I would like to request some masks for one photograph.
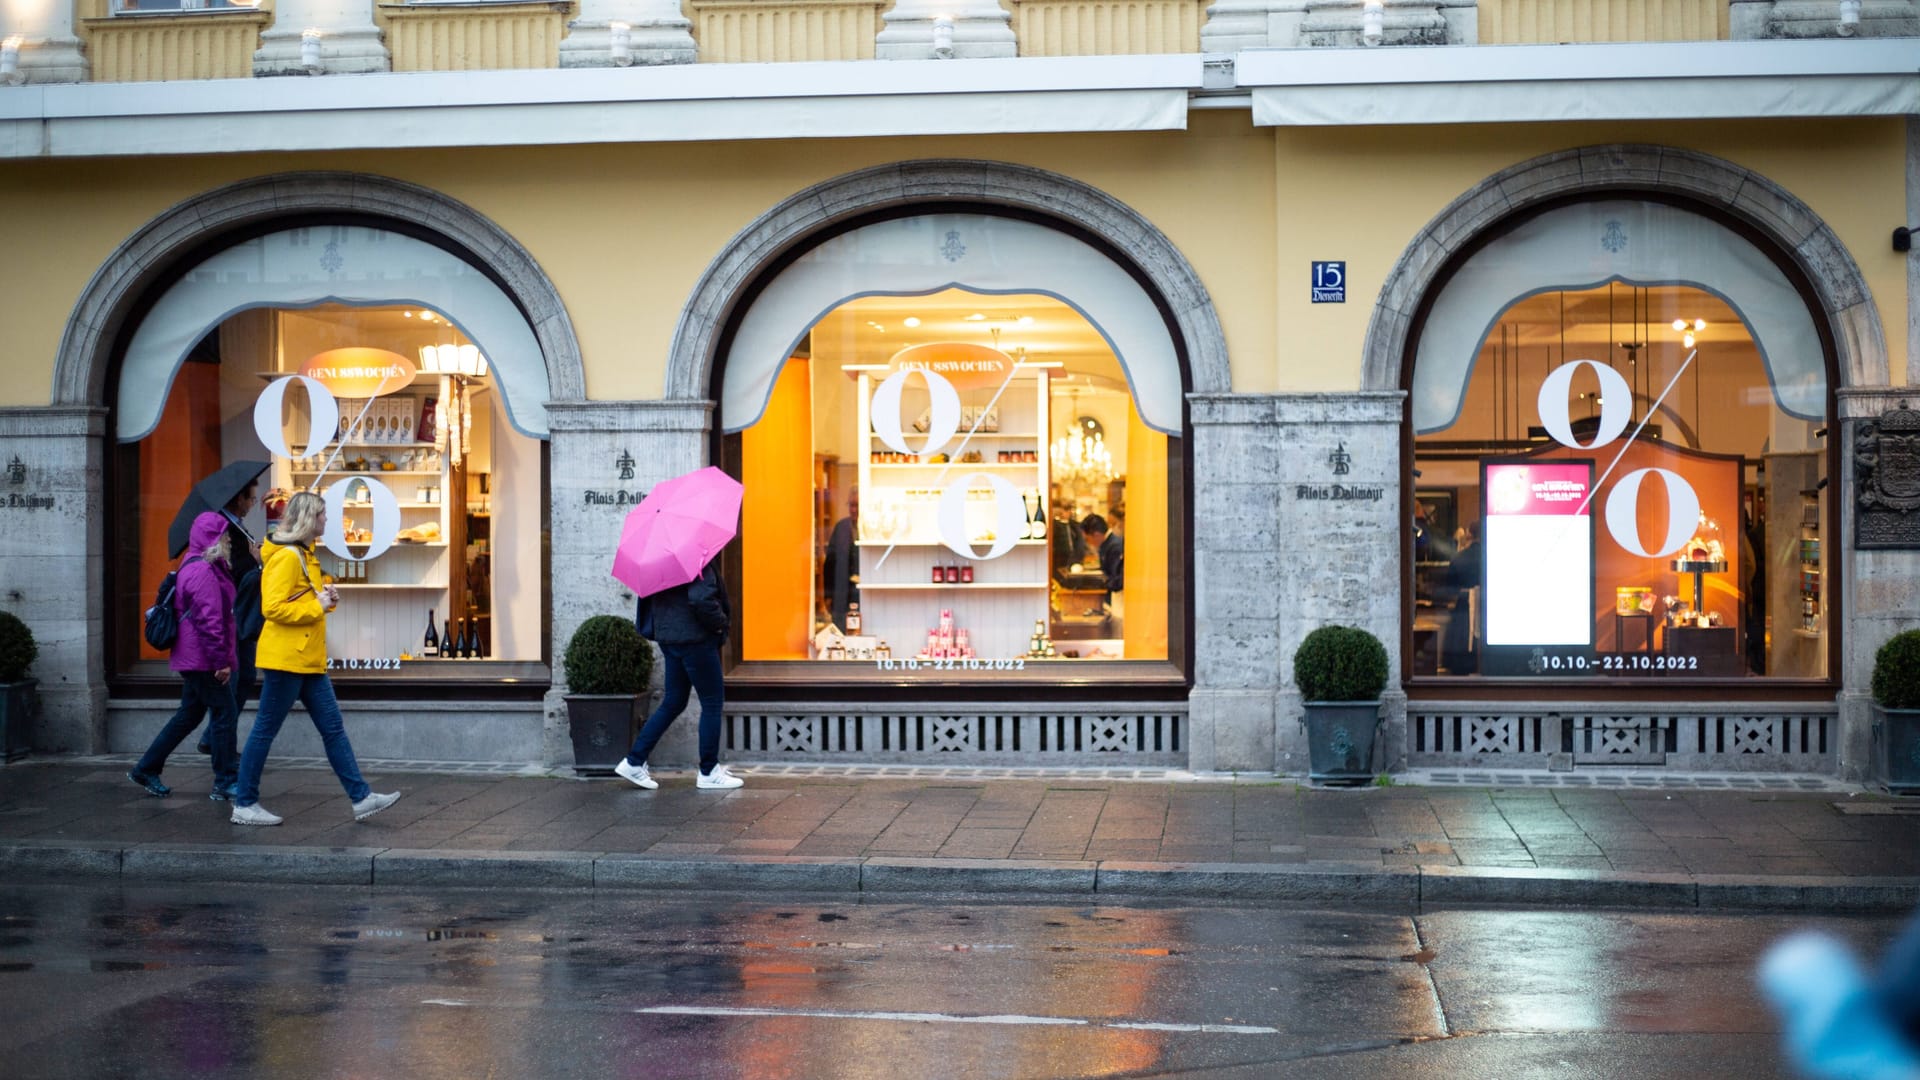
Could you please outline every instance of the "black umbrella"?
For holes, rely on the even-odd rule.
[[[178,557],[188,545],[193,521],[201,513],[218,512],[249,484],[259,477],[270,465],[268,461],[242,460],[227,464],[195,485],[184,501],[169,528],[168,537],[170,557]]]

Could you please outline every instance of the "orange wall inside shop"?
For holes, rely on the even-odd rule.
[[[1606,525],[1605,504],[1620,479],[1641,468],[1667,468],[1687,480],[1698,494],[1702,514],[1718,523],[1728,568],[1724,573],[1704,575],[1707,612],[1719,614],[1725,626],[1740,626],[1741,589],[1752,553],[1742,550],[1740,525],[1741,471],[1739,460],[1697,455],[1669,444],[1636,441],[1624,454],[1594,498],[1589,510],[1595,522],[1594,571],[1595,647],[1602,652],[1616,651],[1615,586],[1651,587],[1655,593],[1655,620],[1665,618],[1664,596],[1677,595],[1692,605],[1692,574],[1680,574],[1669,567],[1670,558],[1649,559],[1630,553],[1614,541]],[[1665,485],[1651,475],[1642,481],[1637,504],[1641,547],[1658,551],[1667,533],[1668,509]],[[1597,482],[1617,450],[1611,445],[1596,452],[1557,447],[1538,456],[1548,460],[1594,460],[1594,477]],[[1639,632],[1628,628],[1628,646],[1639,645]]]
[[[1168,656],[1168,576],[1169,559],[1167,436],[1143,425],[1135,409],[1128,409],[1127,476],[1123,533],[1125,562],[1123,643],[1125,658],[1164,659]]]
[[[813,537],[811,468],[813,459],[809,361],[797,358],[790,360],[777,380],[763,417],[742,433],[742,478],[745,490],[742,514],[743,546],[743,658],[750,660],[805,659],[811,630]]]
[[[140,559],[139,594],[142,607],[151,602],[161,578],[175,565],[168,549],[167,532],[178,510],[196,482],[221,466],[218,364],[188,362],[184,364],[175,379],[158,425],[150,436],[139,443],[140,509]],[[167,654],[153,649],[141,638],[139,656],[144,659],[164,658]]]

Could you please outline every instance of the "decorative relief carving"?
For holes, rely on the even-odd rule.
[[[1856,421],[1853,455],[1856,494],[1855,547],[1859,549],[1920,549],[1920,415],[1904,400],[1896,407],[1875,418]]]

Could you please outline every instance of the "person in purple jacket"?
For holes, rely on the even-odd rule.
[[[159,779],[169,755],[196,729],[203,714],[211,715],[210,736],[214,777],[213,801],[230,801],[237,778],[237,710],[232,682],[237,663],[237,638],[233,613],[236,589],[229,572],[230,548],[226,518],[217,512],[200,513],[191,526],[187,559],[178,571],[173,602],[179,615],[177,639],[171,651],[170,666],[183,680],[181,704],[127,777],[155,797],[167,797],[172,790]]]

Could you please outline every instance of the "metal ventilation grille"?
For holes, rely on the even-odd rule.
[[[1833,734],[1838,714],[1832,706],[1754,707],[1709,711],[1674,704],[1633,710],[1604,705],[1478,705],[1413,703],[1408,710],[1409,763],[1416,767],[1544,768],[1553,766],[1604,765],[1660,766],[1695,771],[1758,771],[1821,772],[1835,764]]]
[[[1028,710],[1006,707],[959,710],[928,707],[887,707],[867,713],[829,706],[755,706],[729,707],[722,740],[729,757],[747,761],[787,761],[1065,765],[1096,764],[1120,767],[1185,765],[1187,755],[1184,706],[1157,704],[1151,710],[1122,708],[1059,710]]]

